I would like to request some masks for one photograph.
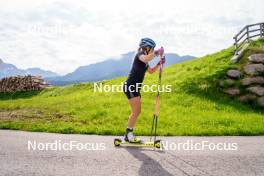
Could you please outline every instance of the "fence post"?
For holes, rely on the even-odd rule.
[[[249,44],[249,28],[250,27],[246,26],[247,37],[247,41]]]
[[[264,23],[261,23],[260,26],[260,34],[262,38],[264,35]]]
[[[235,48],[235,55],[238,55],[238,44],[237,37],[238,36],[234,37],[235,43],[234,42]]]

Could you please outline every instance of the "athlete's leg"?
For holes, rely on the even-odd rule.
[[[140,138],[136,138],[133,134],[133,129],[136,123],[138,117],[141,111],[141,102],[140,93],[139,96],[134,97],[129,99],[129,103],[131,107],[131,114],[128,121],[128,125],[126,130],[124,140],[129,142],[133,142],[137,143],[141,141]]]
[[[137,119],[141,112],[141,100],[140,96],[136,96],[138,97],[134,97],[130,99],[129,98],[129,103],[131,107],[131,114],[128,121],[128,125],[127,127],[131,129],[133,129],[136,123]]]

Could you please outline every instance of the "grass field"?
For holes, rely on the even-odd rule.
[[[162,80],[162,84],[172,84],[172,93],[162,93],[160,99],[160,108],[158,130],[159,135],[264,135],[264,115],[263,110],[250,105],[244,104],[223,94],[218,87],[218,79],[223,76],[228,68],[239,68],[243,61],[239,64],[233,64],[229,61],[233,54],[233,48],[228,48],[217,53],[193,60],[165,68]],[[128,116],[130,112],[129,106],[126,98],[123,93],[101,93],[93,91],[94,87],[93,83],[86,83],[60,87],[54,87],[45,90],[25,93],[5,94],[0,94],[0,128],[5,129],[15,129],[31,131],[39,131],[65,133],[100,134],[113,135],[122,135],[126,126]],[[135,132],[138,135],[149,135],[152,116],[154,111],[155,97],[155,93],[142,93],[142,112],[138,121]],[[257,51],[264,51],[264,38],[251,44],[245,53],[244,57]],[[145,84],[157,83],[158,73],[151,75],[146,75]],[[103,82],[103,84],[114,85],[125,81],[126,77],[122,77]]]

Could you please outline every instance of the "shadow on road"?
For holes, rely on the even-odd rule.
[[[142,163],[138,172],[140,174],[138,175],[144,176],[148,175],[155,176],[155,175],[160,176],[160,175],[165,176],[174,176],[171,174],[165,169],[160,165],[160,163],[155,160],[144,153],[144,151],[148,151],[139,148],[135,149],[136,148],[126,148],[126,149],[131,155],[137,159],[142,162]],[[159,151],[154,151],[153,149],[153,152],[157,152]]]

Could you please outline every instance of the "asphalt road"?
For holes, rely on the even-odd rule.
[[[27,132],[4,130],[0,130],[0,176],[9,175],[15,176],[22,175],[29,176],[34,175],[38,176],[45,175],[83,175],[87,176],[104,175],[127,175],[131,176],[138,175],[161,176],[180,175],[222,175],[220,176],[228,175],[247,176],[264,175],[264,136],[248,137],[160,137],[164,142],[163,150],[144,149],[136,148],[117,148],[113,146],[113,136],[77,135]],[[141,137],[145,139],[149,137]]]

